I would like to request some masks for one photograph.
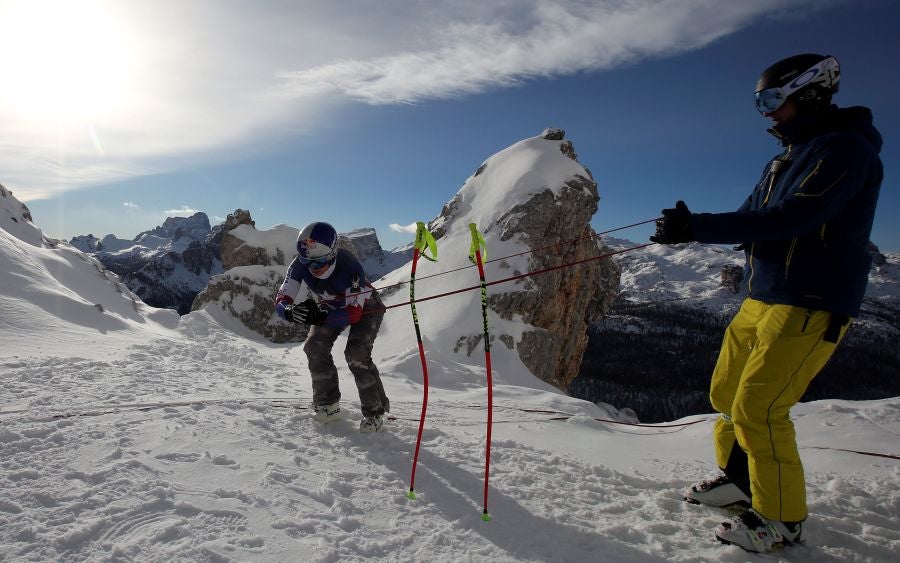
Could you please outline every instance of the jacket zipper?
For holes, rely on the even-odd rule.
[[[798,237],[793,237],[790,245],[785,264],[785,271],[784,276],[786,280],[789,276],[789,271],[793,255],[798,241]]]
[[[811,309],[807,309],[803,325],[802,326],[801,333],[805,332],[806,330],[811,317],[812,311]]]
[[[765,208],[768,202],[778,176],[785,161],[789,160],[793,145],[789,145],[786,152],[772,161],[770,165],[767,191],[760,208]],[[755,249],[755,242],[751,244],[749,260],[750,268],[750,276],[748,280],[748,292],[752,297],[752,281],[755,273],[753,265],[754,263],[754,258],[753,254]]]

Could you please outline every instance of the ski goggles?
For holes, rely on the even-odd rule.
[[[324,256],[311,258],[304,257],[300,255],[296,256],[298,260],[301,264],[313,266],[315,268],[320,268],[329,265],[334,261],[335,257],[332,253]]]
[[[754,94],[756,109],[763,114],[775,112],[782,107],[790,95],[807,86],[823,83],[831,84],[837,80],[839,69],[837,60],[833,57],[828,57],[810,68],[785,85],[761,90]]]

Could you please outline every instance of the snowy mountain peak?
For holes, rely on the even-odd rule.
[[[27,206],[14,197],[11,191],[0,185],[0,228],[20,240],[34,246],[41,246],[44,242],[44,237],[41,231],[33,223],[31,214]]]
[[[169,217],[164,221],[163,225],[149,232],[155,235],[171,238],[176,240],[184,237],[194,240],[204,240],[211,231],[211,226],[207,214],[203,212],[198,212],[188,217]]]

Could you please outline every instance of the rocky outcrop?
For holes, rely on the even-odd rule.
[[[729,289],[735,294],[739,292],[744,278],[744,267],[729,264],[722,267],[720,278],[721,286]]]
[[[868,244],[867,249],[869,253],[872,257],[872,267],[878,267],[883,266],[887,264],[887,259],[885,255],[881,253],[877,245],[876,245],[870,241]]]
[[[372,228],[364,228],[340,234],[341,246],[355,255],[360,261],[369,279],[374,281],[412,260],[412,247],[397,249],[387,252],[381,246],[376,231]]]
[[[257,238],[257,232],[249,211],[238,209],[231,213],[215,235],[225,273],[210,278],[208,285],[194,299],[190,310],[195,311],[207,306],[215,306],[240,321],[242,325],[274,342],[303,341],[308,331],[307,327],[285,322],[275,314],[273,304],[276,292],[284,277],[287,250],[276,245],[274,254],[264,246],[253,245],[247,238]],[[283,240],[290,241],[290,232]],[[293,237],[297,234],[294,228]]]
[[[304,341],[308,332],[308,326],[300,324],[289,323],[281,319],[275,314],[273,305],[277,289],[283,280],[284,267],[274,267],[258,266],[247,268],[235,268],[212,278],[208,286],[195,297],[191,310],[198,310],[208,305],[220,308],[228,314],[240,321],[242,325],[272,341],[278,343]]]
[[[242,225],[248,225],[255,229],[255,223],[252,219],[249,210],[236,209],[234,213],[228,215],[222,229],[219,246],[223,267],[225,271],[241,266],[255,265],[268,266],[273,263],[264,249],[247,245],[244,240],[229,232]]]
[[[524,331],[518,341],[507,335],[498,335],[498,339],[510,348],[514,346],[521,360],[535,376],[563,390],[577,375],[588,339],[588,328],[610,308],[617,293],[620,271],[613,260],[594,260],[572,267],[562,268],[520,280],[515,290],[499,293],[504,286],[498,286],[489,297],[489,307],[504,319],[519,318],[533,328]],[[561,186],[549,186],[536,192],[527,200],[509,209],[493,224],[484,228],[485,234],[493,229],[502,242],[514,238],[534,249],[544,249],[530,254],[529,271],[539,271],[596,257],[606,250],[598,241],[589,221],[597,210],[599,198],[596,184],[586,169],[587,175],[569,179]],[[441,238],[459,210],[461,197],[458,193],[431,224],[433,234]],[[563,140],[565,131],[554,129],[543,132],[544,139],[559,141],[559,151],[577,162],[572,144]],[[491,164],[490,160],[475,171],[475,177],[483,173]],[[510,276],[522,273],[510,270]]]

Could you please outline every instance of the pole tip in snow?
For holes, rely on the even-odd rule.
[[[492,517],[486,512],[484,512],[481,517],[481,518],[484,522],[488,522],[491,521]]]
[[[416,496],[415,492],[411,489],[406,495],[408,499],[412,500],[416,500],[417,497]]]

